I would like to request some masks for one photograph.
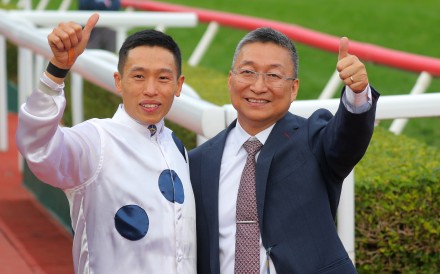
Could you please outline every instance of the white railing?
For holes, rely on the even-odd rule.
[[[210,22],[208,25],[207,29],[194,50],[189,59],[188,62],[189,65],[194,67],[198,65],[215,37],[215,36],[219,29],[219,24],[216,22]]]
[[[51,54],[47,44],[46,37],[31,24],[23,22],[23,17],[20,19],[16,18],[18,13],[14,12],[9,13],[0,11],[0,99],[2,104],[7,101],[4,96],[6,92],[5,43],[5,37],[19,47],[19,81],[20,105],[29,93],[35,84],[35,75],[33,63],[33,54],[37,54],[41,58],[49,58]],[[185,84],[181,97],[176,99],[167,117],[170,120],[206,138],[210,138],[226,127],[236,116],[236,112],[231,105],[218,106],[195,97],[193,90]],[[440,93],[382,96],[378,103],[376,116],[378,120],[387,119],[424,117],[440,116]],[[73,72],[95,84],[111,92],[115,92],[114,81],[112,75],[115,70],[117,61],[116,57],[100,50],[86,50],[78,59],[72,69]],[[354,262],[354,177],[352,172],[344,184],[338,214],[338,232],[350,256]],[[295,101],[289,110],[298,115],[306,117],[310,116],[312,112],[319,108],[325,108],[334,113],[339,105],[339,99],[323,99],[319,100],[303,100]],[[72,95],[70,103],[78,112],[82,112],[81,96]],[[4,120],[4,114],[0,113],[0,133],[7,131],[7,126]],[[341,84],[335,79],[332,85],[337,86]],[[127,21],[133,21],[131,15],[127,14]],[[8,139],[0,136],[0,141]],[[169,21],[161,23],[164,27]],[[176,18],[177,14],[173,13],[172,17]],[[8,109],[2,105],[1,110]],[[126,13],[118,13],[123,17]]]
[[[193,27],[197,25],[197,16],[193,13],[151,12],[137,12],[103,11],[99,11],[100,17],[97,26],[113,28],[116,32],[116,48],[120,48],[120,47],[125,39],[128,30],[134,27],[162,26],[173,27]],[[68,21],[74,21],[84,25],[87,21],[87,20],[94,11],[43,11],[21,10],[8,11],[9,15],[14,17],[18,20],[22,19],[43,27],[55,27],[59,22]]]
[[[43,58],[49,58],[51,54],[45,38],[49,31],[48,29],[37,29],[35,25],[46,27],[54,27],[61,21],[72,20],[84,25],[93,11],[74,11],[70,12],[48,11],[0,11],[1,26],[0,53],[0,100],[0,151],[4,151],[8,148],[7,137],[7,95],[6,54],[5,37],[19,46],[18,64],[19,76],[18,82],[19,96],[19,105],[23,103],[34,85],[42,70]],[[158,25],[176,27],[193,27],[197,25],[197,17],[192,13],[150,12],[101,12],[98,26],[118,27],[119,40],[124,40],[128,29],[135,27],[153,27]],[[113,72],[97,70],[93,76],[86,74],[86,79],[111,91],[115,92],[113,83],[108,84],[112,78]],[[72,84],[73,94],[81,99],[81,81],[75,75]],[[74,122],[81,120],[82,115],[81,108],[74,107]],[[73,67],[73,71],[81,70],[87,70],[87,66],[82,66],[81,61]],[[103,63],[109,58],[96,58],[95,62]],[[100,65],[110,69],[108,63]],[[94,76],[102,74],[102,79]],[[101,54],[109,56],[108,51]],[[35,60],[33,53],[37,54]],[[190,87],[186,89],[191,91]]]
[[[335,71],[330,78],[320,95],[318,99],[329,99],[335,96],[340,88],[342,84],[339,79],[339,75],[338,71]],[[428,89],[430,85],[432,80],[432,76],[426,72],[421,72],[417,80],[409,94],[414,95],[418,94],[422,94]],[[397,135],[399,135],[403,130],[408,121],[408,118],[397,118],[391,123],[389,130]]]

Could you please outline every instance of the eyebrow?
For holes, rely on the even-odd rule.
[[[134,67],[129,70],[130,74],[132,72],[137,72],[139,71],[144,72],[149,70],[143,67],[137,66]],[[172,74],[174,73],[172,69],[166,68],[161,68],[160,67],[159,72],[164,73],[168,73]]]
[[[242,66],[249,65],[253,65],[256,63],[253,61],[249,61],[251,60],[246,61],[245,59],[245,61],[240,63],[239,65]],[[284,66],[280,64],[270,64],[269,67],[272,68],[284,68]]]

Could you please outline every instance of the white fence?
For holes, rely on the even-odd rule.
[[[47,16],[41,13],[10,11],[12,12],[0,11],[0,135],[0,152],[7,149],[7,117],[6,53],[5,40],[7,39],[19,47],[19,81],[18,85],[19,99],[19,104],[22,104],[35,85],[37,77],[41,72],[41,62],[38,58],[49,58],[51,54],[46,40],[47,30],[45,34],[34,26],[36,21],[49,27],[50,22],[54,23],[67,18],[84,24],[91,12],[84,12],[54,13]],[[193,90],[189,86],[184,85],[181,97],[177,98],[167,118],[172,121],[206,138],[210,138],[226,127],[237,115],[231,105],[218,106],[198,98]],[[382,96],[378,102],[376,119],[390,119],[440,116],[440,93]],[[72,84],[81,87],[82,77],[99,86],[111,92],[115,92],[114,82],[112,76],[117,64],[117,59],[115,55],[99,50],[86,50],[78,59],[72,69],[74,73]],[[165,26],[174,24],[189,26],[196,24],[196,17],[187,14],[139,12],[123,12],[115,14],[107,13],[101,15],[100,23],[111,26],[116,22],[124,22],[124,28],[132,27],[126,22],[133,22],[147,26],[159,24]],[[338,231],[350,256],[354,261],[354,177],[352,173],[347,179],[344,185],[338,213]],[[339,99],[322,99],[320,100],[304,100],[295,101],[292,105],[290,111],[301,116],[307,117],[315,110],[319,108],[326,108],[334,113],[339,105]],[[82,104],[81,95],[74,92],[70,101],[75,117],[82,117]],[[330,80],[331,89],[335,89],[341,83],[336,80]],[[133,16],[139,16],[144,21],[133,20]],[[107,20],[106,15],[115,16],[112,20]],[[149,22],[148,18],[156,18]],[[36,20],[33,24],[29,19]]]

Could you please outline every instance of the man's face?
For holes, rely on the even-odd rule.
[[[116,72],[114,76],[117,91],[122,95],[125,111],[134,119],[140,122],[150,124],[154,124],[158,122],[167,114],[171,107],[175,96],[179,96],[184,80],[183,76],[178,77],[176,65],[174,57],[172,53],[166,49],[156,46],[152,47],[146,46],[140,46],[130,50],[123,68],[123,74]]]
[[[231,101],[238,114],[238,120],[240,124],[249,134],[254,135],[270,126],[283,117],[288,110],[291,103],[296,98],[299,86],[299,80],[289,80],[283,79],[276,85],[266,81],[262,75],[258,76],[257,80],[250,83],[243,83],[237,74],[230,72],[228,79]],[[294,74],[294,67],[288,50],[273,43],[266,43],[254,42],[243,46],[236,60],[233,71],[239,71],[248,70],[260,73],[271,73],[291,78]]]

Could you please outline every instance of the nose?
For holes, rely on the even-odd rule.
[[[149,96],[153,96],[157,95],[158,91],[157,92],[157,87],[155,83],[156,82],[152,80],[148,80],[144,82],[146,83],[145,84],[143,90],[143,94]]]
[[[257,76],[255,81],[251,86],[251,90],[256,93],[263,93],[267,91],[268,89],[268,87],[266,83],[264,75],[260,74],[255,75]]]

